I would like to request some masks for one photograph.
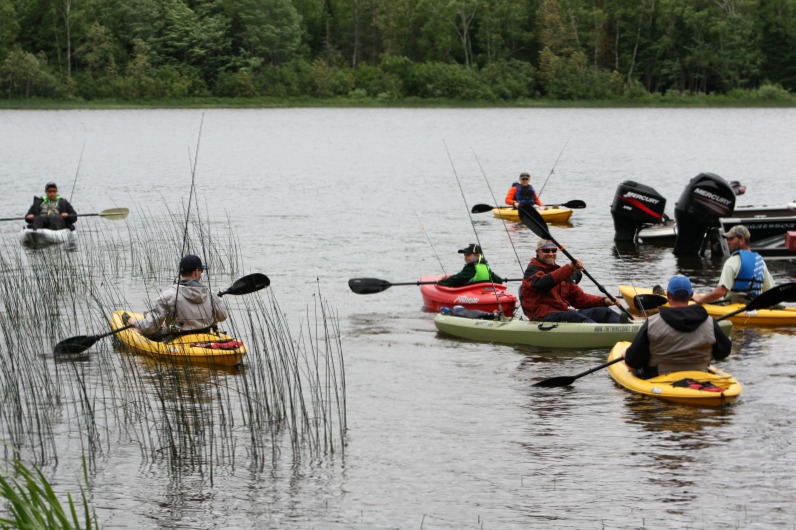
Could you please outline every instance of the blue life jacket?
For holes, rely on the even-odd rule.
[[[731,255],[739,255],[741,260],[741,266],[737,275],[731,291],[736,292],[745,292],[751,298],[758,296],[762,291],[762,287],[765,275],[765,264],[763,259],[758,253],[746,250],[738,250]]]
[[[513,185],[516,189],[514,200],[521,204],[537,204],[537,196],[535,191],[531,185],[524,187],[518,183],[514,183]]]

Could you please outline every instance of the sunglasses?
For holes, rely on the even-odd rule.
[[[544,253],[557,253],[557,248],[541,248],[540,251]]]

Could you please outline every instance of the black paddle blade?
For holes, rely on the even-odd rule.
[[[532,207],[521,206],[519,209],[519,213],[520,219],[524,225],[533,231],[538,237],[545,239],[552,239],[551,237],[546,223],[539,213]]]
[[[570,386],[577,379],[595,372],[613,364],[620,362],[624,360],[624,356],[611,360],[598,366],[590,369],[574,376],[561,376],[539,381],[532,386],[536,387],[557,387]]]
[[[666,296],[652,294],[641,294],[634,296],[633,301],[634,306],[640,309],[649,310],[655,309],[669,302]]]
[[[497,207],[485,204],[477,204],[472,207],[471,212],[472,213],[483,213],[491,211]]]
[[[392,286],[392,284],[385,280],[374,278],[353,278],[348,281],[349,288],[356,294],[373,294],[382,292]]]
[[[233,285],[218,294],[220,296],[226,295],[226,294],[239,295],[247,294],[258,291],[269,286],[270,284],[270,280],[266,275],[259,273],[255,273],[243,277],[233,283]]]
[[[538,387],[543,387],[548,388],[570,386],[575,381],[575,377],[571,376],[561,376],[539,381],[531,386]]]
[[[560,206],[572,209],[583,209],[587,206],[585,202],[581,200],[570,200],[570,201],[560,204]]]
[[[762,293],[751,301],[743,310],[748,311],[765,308],[784,302],[796,302],[796,283],[784,283],[776,286]]]
[[[95,336],[76,336],[62,341],[55,346],[53,351],[55,355],[75,355],[83,353],[94,344],[96,343],[99,337]]]

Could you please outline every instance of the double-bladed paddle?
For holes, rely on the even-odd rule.
[[[548,205],[551,208],[560,207],[574,209],[581,209],[586,208],[586,203],[581,200],[573,200],[563,203]],[[484,213],[499,208],[512,208],[509,205],[495,206],[484,204],[476,204],[471,209],[471,213]]]
[[[521,206],[519,210],[520,221],[537,235],[541,238],[552,241],[573,263],[577,260],[554,239],[549,230],[547,224],[538,212],[533,208]],[[599,290],[609,298],[612,302],[616,302],[616,298],[612,295],[584,269],[582,272],[597,286]],[[616,306],[627,315],[630,320],[636,320],[622,305]]]
[[[58,343],[54,348],[54,355],[76,355],[82,353],[94,344],[101,339],[134,327],[130,324],[103,334],[91,336],[77,336],[66,339]],[[227,294],[236,295],[248,294],[270,286],[270,280],[266,275],[259,273],[254,273],[243,277],[236,281],[227,289],[218,293],[218,296],[223,296]]]
[[[788,283],[776,286],[762,293],[742,308],[723,315],[715,320],[720,321],[726,319],[743,312],[756,310],[770,307],[783,302],[796,302],[796,283]],[[561,376],[547,379],[537,382],[532,386],[539,387],[561,387],[570,385],[579,378],[624,360],[624,356],[607,362],[574,376]]]
[[[421,281],[397,283],[393,283],[386,280],[375,278],[353,278],[348,281],[349,288],[356,294],[373,294],[382,292],[393,286],[397,286],[416,285],[414,286],[436,284],[438,281]],[[522,279],[505,279],[504,282],[522,281]]]
[[[126,218],[129,213],[129,208],[110,208],[97,213],[81,214],[77,214],[78,218],[83,217],[88,217],[97,216],[109,219],[110,220],[120,220]],[[13,221],[26,220],[26,217],[13,217],[9,218],[0,218],[0,221]]]

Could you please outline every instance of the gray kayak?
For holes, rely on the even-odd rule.
[[[575,323],[561,322],[534,322],[518,318],[510,318],[502,320],[481,320],[438,314],[434,320],[436,328],[442,333],[456,337],[480,342],[499,343],[547,348],[608,348],[621,341],[631,341],[643,324],[643,320],[625,324]],[[729,320],[719,321],[720,328],[728,335],[732,329],[732,324]]]
[[[24,227],[19,234],[20,243],[26,246],[35,248],[50,245],[66,243],[74,243],[75,239],[75,230],[66,228],[59,230],[54,230],[42,228],[40,229],[35,229],[28,227]]]

